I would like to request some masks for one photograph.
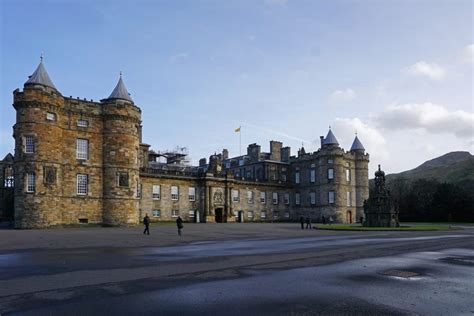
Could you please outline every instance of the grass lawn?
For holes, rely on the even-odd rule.
[[[402,223],[400,227],[396,227],[392,228],[388,227],[364,227],[359,224],[334,224],[330,225],[328,224],[324,225],[322,224],[312,225],[317,227],[317,229],[328,230],[337,230],[360,231],[436,231],[453,230],[458,229],[448,224],[428,223]]]

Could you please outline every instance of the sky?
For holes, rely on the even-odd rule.
[[[231,157],[239,155],[239,135],[234,130],[241,125],[242,154],[250,143],[259,143],[264,151],[269,151],[269,140],[278,140],[291,147],[293,155],[303,145],[306,152],[319,149],[319,135],[326,135],[330,125],[342,148],[349,150],[356,133],[370,155],[370,173],[374,172],[379,163],[388,174],[414,168],[425,161],[452,151],[474,151],[473,69],[474,65],[473,2],[469,0],[308,1],[298,0],[195,0],[167,1],[69,0],[0,0],[0,157],[14,150],[12,127],[15,122],[15,111],[12,106],[13,90],[20,88],[36,68],[43,52],[45,66],[54,84],[63,95],[98,100],[105,98],[113,91],[121,70],[125,84],[135,103],[142,109],[143,141],[156,151],[186,146],[193,163],[225,148],[229,149]]]

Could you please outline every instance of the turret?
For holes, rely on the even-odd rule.
[[[331,129],[332,128],[330,128],[327,135],[324,140],[322,144],[322,147],[329,146],[339,146],[339,144]]]
[[[139,145],[139,133],[141,121],[141,110],[134,103],[127,90],[120,74],[118,83],[108,98],[101,100],[103,115],[103,207],[103,224],[108,225],[130,225],[137,224],[139,219],[139,202],[137,194],[139,183],[139,163],[138,159]]]
[[[62,154],[61,146],[65,146],[62,140],[63,126],[67,121],[67,116],[60,114],[64,104],[64,99],[53,83],[46,70],[42,59],[34,72],[25,83],[23,91],[18,89],[13,92],[14,96],[13,105],[17,113],[17,119],[14,129],[13,135],[15,139],[15,196],[14,200],[15,216],[15,228],[36,228],[59,224],[61,222],[60,205],[56,207],[50,203],[43,202],[48,200],[52,201],[61,188]]]
[[[365,213],[363,208],[365,200],[369,198],[369,194],[368,171],[369,155],[365,153],[365,149],[361,142],[356,134],[355,138],[352,144],[350,151],[351,153],[355,154],[355,179],[356,191],[357,193],[355,198],[356,208],[356,218],[358,219]]]

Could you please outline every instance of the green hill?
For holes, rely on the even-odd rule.
[[[452,152],[428,161],[413,169],[399,173],[386,175],[386,186],[391,192],[395,203],[399,209],[401,220],[410,221],[444,221],[448,220],[469,221],[474,221],[474,156],[467,152]],[[369,183],[373,188],[373,179]]]
[[[420,179],[429,180],[433,180],[442,183],[450,183],[474,190],[474,156],[468,152],[458,151],[456,152],[451,152],[444,155],[425,162],[419,166],[413,169],[399,173],[389,174],[386,177],[386,183],[389,188],[395,182],[408,184]]]

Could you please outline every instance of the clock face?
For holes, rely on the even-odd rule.
[[[217,170],[219,173],[222,169],[221,165],[217,165]]]

